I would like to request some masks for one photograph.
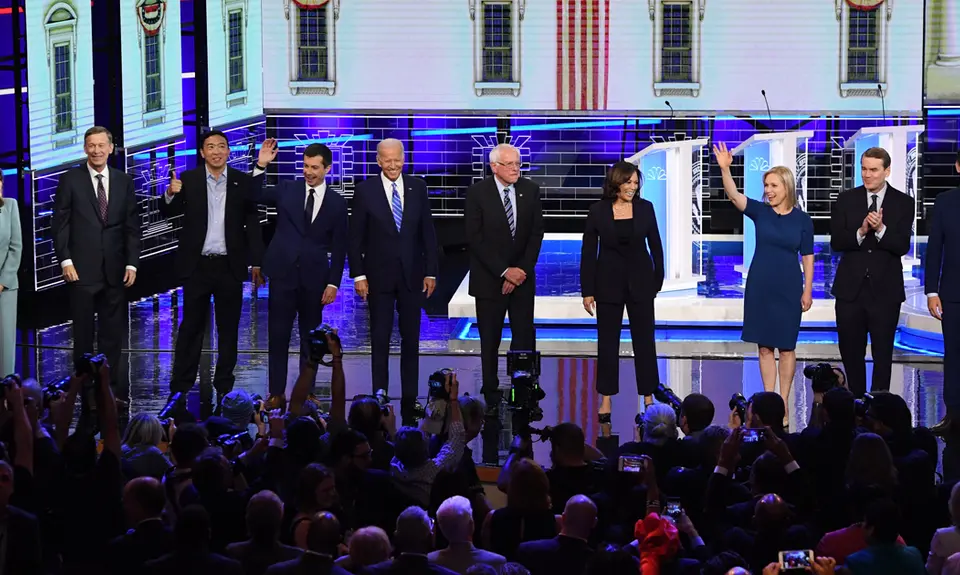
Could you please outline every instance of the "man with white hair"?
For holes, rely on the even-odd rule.
[[[441,566],[429,563],[428,554],[434,543],[433,523],[425,510],[416,506],[411,506],[404,510],[398,517],[394,537],[394,543],[396,550],[396,555],[394,559],[368,567],[365,572],[369,575],[452,575],[454,572]]]
[[[349,253],[350,271],[356,293],[368,303],[371,339],[371,363],[373,391],[388,389],[389,346],[393,327],[394,310],[397,309],[401,346],[400,362],[402,394],[401,409],[404,425],[412,425],[419,381],[419,342],[423,296],[430,297],[435,289],[438,270],[438,247],[430,209],[426,183],[421,179],[403,173],[404,161],[404,148],[401,141],[389,137],[377,145],[377,162],[382,172],[358,184],[353,198]]]
[[[444,537],[449,541],[448,548],[430,553],[428,557],[430,563],[441,566],[464,575],[471,566],[477,564],[486,564],[498,570],[506,561],[505,557],[498,554],[476,548],[473,543],[473,536],[475,528],[473,517],[473,511],[469,500],[461,496],[454,496],[444,501],[440,506],[437,512],[437,524]]]
[[[518,149],[510,144],[499,144],[490,153],[489,158],[493,176],[475,184],[467,190],[465,208],[466,233],[470,255],[469,294],[475,298],[477,323],[481,345],[482,391],[491,410],[496,409],[500,401],[498,369],[498,355],[506,313],[510,314],[511,350],[530,351],[535,349],[534,309],[535,289],[534,268],[539,256],[544,230],[539,184],[521,176],[521,157]]]

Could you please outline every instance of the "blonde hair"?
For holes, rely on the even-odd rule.
[[[783,166],[776,166],[764,172],[762,181],[765,184],[767,176],[772,175],[779,177],[787,193],[786,198],[790,208],[794,208],[797,204],[796,185],[795,177],[791,170]]]

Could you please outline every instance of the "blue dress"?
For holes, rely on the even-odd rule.
[[[786,215],[780,216],[767,204],[748,198],[744,215],[754,220],[756,235],[756,250],[748,272],[744,301],[744,317],[742,340],[766,347],[788,350],[795,349],[801,320],[802,310],[803,276],[797,255],[813,255],[813,224],[810,216],[796,207]]]

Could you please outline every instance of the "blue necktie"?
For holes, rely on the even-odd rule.
[[[394,220],[398,231],[401,229],[402,217],[403,209],[401,199],[398,190],[396,182],[392,182],[392,211]]]
[[[514,210],[509,194],[512,188],[508,186],[503,190],[503,200],[507,221],[511,232],[511,236],[515,238],[516,232],[516,226]]]

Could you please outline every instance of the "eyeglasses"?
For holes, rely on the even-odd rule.
[[[493,162],[501,166],[508,168],[515,169],[519,169],[521,166],[521,162],[501,162],[497,161],[499,162]]]

